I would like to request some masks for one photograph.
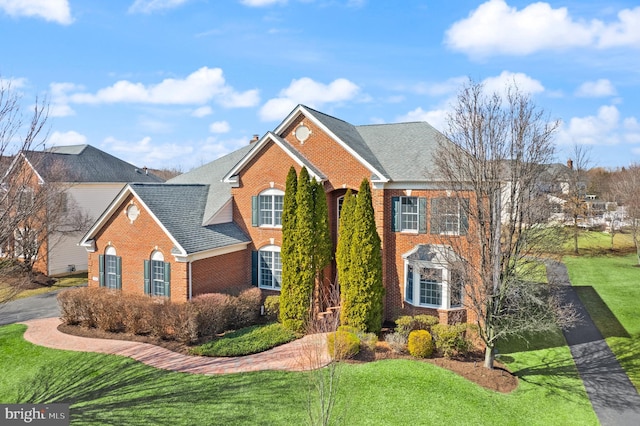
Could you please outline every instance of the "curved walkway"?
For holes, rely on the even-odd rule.
[[[546,261],[548,281],[560,285],[564,302],[573,304],[583,320],[575,327],[563,332],[576,366],[594,410],[601,424],[607,426],[635,426],[640,425],[640,396],[592,320],[584,305],[571,285],[566,267],[563,263],[552,261]]]
[[[45,318],[21,322],[28,327],[24,335],[25,340],[38,345],[56,349],[86,352],[93,352],[125,356],[134,359],[150,366],[171,371],[208,375],[251,372],[266,370],[302,371],[323,367],[329,362],[324,335],[309,335],[295,341],[258,354],[239,357],[205,357],[184,355],[153,345],[144,343],[118,340],[90,338],[74,336],[60,332],[57,328],[61,322],[59,318]]]

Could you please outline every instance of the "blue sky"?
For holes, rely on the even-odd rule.
[[[612,0],[531,2],[515,0],[459,1],[311,0],[0,0],[0,76],[22,94],[26,106],[37,96],[47,95],[50,103],[50,146],[88,143],[141,167],[191,169],[248,143],[252,135],[271,131],[299,102],[357,125],[425,120],[444,131],[447,110],[462,82],[470,76],[493,90],[502,90],[507,82],[513,80],[555,119],[563,120],[557,136],[558,161],[566,161],[574,143],[589,145],[593,166],[616,167],[640,161],[640,7],[637,2]]]

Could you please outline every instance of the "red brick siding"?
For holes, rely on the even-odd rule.
[[[139,202],[130,195],[120,205],[95,237],[96,253],[89,253],[89,286],[96,286],[100,284],[92,279],[99,276],[98,255],[104,253],[109,244],[115,248],[117,256],[122,257],[122,292],[130,294],[144,294],[144,272],[143,259],[150,259],[153,250],[158,250],[163,253],[165,262],[171,263],[171,301],[186,301],[188,297],[188,276],[187,263],[176,262],[171,252],[173,243],[166,234]],[[126,209],[133,200],[140,210],[140,215],[132,224],[126,216]]]
[[[226,254],[196,261],[192,263],[192,287],[193,297],[206,293],[227,292],[238,288],[249,287],[251,278],[251,262],[249,249]]]

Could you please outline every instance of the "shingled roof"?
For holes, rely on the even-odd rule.
[[[207,197],[210,190],[209,185],[187,184],[152,184],[139,183],[129,185],[132,191],[150,210],[170,234],[186,252],[186,254],[190,254],[237,244],[250,242],[250,240],[236,224],[230,223],[202,226],[203,216],[207,202]]]
[[[147,174],[144,170],[113,156],[90,145],[61,146],[52,147],[44,151],[25,151],[23,154],[44,180],[50,182],[83,183],[81,182],[102,183],[154,182],[162,182],[163,180],[152,174]]]

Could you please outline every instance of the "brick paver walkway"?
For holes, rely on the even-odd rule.
[[[74,336],[60,332],[57,328],[61,321],[57,318],[43,318],[23,322],[28,328],[24,335],[25,340],[37,345],[57,349],[86,352],[93,352],[126,356],[154,367],[172,371],[209,375],[270,370],[303,371],[321,367],[329,363],[325,336],[321,334],[309,335],[288,344],[282,345],[262,353],[239,357],[205,357],[184,355],[150,344],[117,340],[89,338]]]

